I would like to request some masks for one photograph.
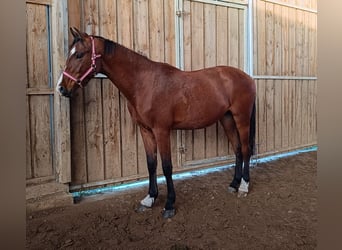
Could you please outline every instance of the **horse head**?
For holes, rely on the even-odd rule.
[[[70,47],[68,57],[66,61],[65,67],[59,79],[55,90],[63,96],[67,97],[71,97],[73,90],[78,87],[84,87],[89,81],[98,71],[99,65],[100,67],[98,58],[101,57],[101,54],[96,54],[95,45],[95,41],[94,37],[82,32],[75,28],[70,28],[71,33],[74,38],[74,40]]]

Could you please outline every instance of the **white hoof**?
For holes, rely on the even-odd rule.
[[[240,198],[246,197],[248,193],[246,192],[239,191],[237,197]]]
[[[242,179],[239,187],[238,193],[238,197],[246,197],[248,193],[249,183],[244,181],[243,177]]]
[[[146,207],[151,208],[153,206],[155,199],[148,194],[143,200],[142,199],[140,203],[142,203],[140,204]]]
[[[238,191],[236,189],[230,186],[228,188],[228,192],[231,193],[235,193]]]

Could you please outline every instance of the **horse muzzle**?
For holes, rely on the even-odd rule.
[[[57,88],[58,91],[62,96],[70,98],[72,95],[71,91],[68,91],[65,87],[61,86],[58,86],[58,90]]]

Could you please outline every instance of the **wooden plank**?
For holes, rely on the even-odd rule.
[[[301,128],[302,132],[302,144],[306,144],[308,143],[309,133],[308,135],[309,130],[308,126],[310,117],[309,116],[309,109],[308,105],[309,101],[308,87],[309,81],[305,80],[302,84],[302,96],[301,100],[302,118],[302,124]],[[309,41],[309,15],[312,15],[311,14],[307,12],[302,12],[303,18],[303,63],[302,70],[303,68],[302,74],[305,75],[309,75],[309,48],[310,50]]]
[[[283,124],[282,115],[282,99],[283,101],[282,94],[282,84],[283,84],[282,80],[274,80],[274,104],[273,102],[274,108],[273,107],[274,113],[274,118],[273,116],[274,122],[274,149],[277,150],[281,150],[282,148],[282,128]]]
[[[261,154],[267,152],[267,128],[266,123],[267,119],[266,98],[266,81],[264,80],[258,80],[257,83],[258,91],[257,89],[258,95],[257,101],[258,105],[258,153]]]
[[[255,46],[257,49],[257,56],[255,57],[257,65],[257,75],[266,75],[266,45],[265,47],[266,41],[266,7],[265,2],[261,1],[257,1],[257,16],[256,20],[257,24],[257,30],[254,31],[254,37],[256,38],[257,42],[257,46]]]
[[[301,145],[302,139],[301,129],[302,123],[302,114],[301,105],[302,91],[302,87],[303,81],[301,80],[296,80],[295,83],[295,99],[293,100],[294,106],[294,129],[295,129],[294,133],[295,137],[294,141],[296,146]]]
[[[117,5],[116,0],[113,0],[109,1],[99,1],[99,24],[100,22],[99,29],[100,35],[108,39],[115,41],[117,41],[117,18],[116,20],[117,12]]]
[[[57,178],[60,183],[67,183],[71,181],[71,153],[70,130],[70,108],[68,99],[54,94],[54,126],[55,134],[54,161],[56,170]],[[53,31],[52,42],[52,49],[53,53],[52,57],[53,75],[55,80],[54,85],[55,87],[57,83],[57,80],[65,65],[65,60],[67,53],[68,44],[65,38],[68,34],[68,28],[67,24],[68,22],[67,1],[53,1],[51,21],[51,27]]]
[[[68,0],[68,19],[69,27],[75,27],[81,30],[83,29],[81,22],[81,15],[83,16],[82,10],[83,12],[81,0]],[[73,36],[72,36],[71,32],[68,32],[68,36],[69,44],[71,44],[73,40]]]
[[[228,12],[228,8],[224,7],[218,7],[220,6],[216,7],[216,31],[217,29],[216,36],[216,42],[217,46],[216,53],[216,57],[217,65],[228,65],[228,56],[227,58],[228,52]]]
[[[317,85],[318,85],[317,81],[314,81],[313,86],[314,84],[314,95],[313,106],[314,118],[313,129],[315,133],[314,132],[314,136],[313,140],[317,143],[317,111],[318,113],[317,104]]]
[[[274,151],[275,147],[275,108],[274,103],[275,93],[274,95],[275,90],[275,86],[274,80],[266,80],[265,85],[265,93],[266,99],[265,97],[266,103],[265,101],[266,109],[266,148],[267,152],[271,152]]]
[[[103,131],[103,125],[102,108],[101,101],[102,97],[101,90],[101,80],[91,80],[88,84],[84,92],[85,118],[84,122],[85,122],[86,151],[87,167],[87,179],[89,182],[103,180],[104,178],[104,164]]]
[[[133,13],[133,17],[134,23],[133,25],[134,29],[133,33],[134,37],[133,44],[134,42],[134,50],[148,57],[149,57],[149,22],[148,15],[149,17],[148,6],[148,0],[134,0]]]
[[[266,75],[273,75],[274,73],[274,57],[275,59],[274,50],[274,43],[275,39],[274,34],[274,5],[269,3],[266,3],[266,28],[265,26],[266,32]]]
[[[295,66],[296,75],[303,75],[303,67],[304,63],[305,63],[303,58],[304,50],[304,20],[303,11],[299,10],[296,10],[296,49],[295,53],[296,67]],[[296,81],[296,97],[295,101],[296,105],[295,116],[295,122],[296,132],[295,143],[296,145],[300,145],[302,141],[302,129],[301,131],[302,123],[302,115],[304,115],[301,108],[302,88],[303,81]]]
[[[196,70],[204,68],[204,56],[205,58],[204,51],[204,4],[195,2],[191,2],[192,31],[191,29],[192,43],[192,70]],[[193,131],[193,154],[194,160],[205,159],[205,129],[197,129]]]
[[[289,127],[290,115],[289,104],[290,100],[289,95],[289,81],[287,80],[283,80],[282,83],[282,99],[281,106],[282,106],[281,110],[282,118],[281,116],[282,123],[281,136],[282,148],[288,148],[289,146]]]
[[[216,42],[217,46],[216,53],[216,59],[217,65],[228,65],[228,41],[229,43],[228,34],[228,8],[224,7],[216,6]],[[217,130],[217,156],[225,156],[229,154],[229,153],[234,154],[228,151],[228,140],[223,128],[221,125],[218,125]]]
[[[239,67],[239,49],[236,48],[239,48],[239,10],[233,8],[229,8],[228,11],[228,25],[229,35],[228,40],[229,38],[229,65],[235,67]]]
[[[275,5],[273,11],[274,9],[274,17],[273,15],[274,23],[274,37],[273,35],[274,43],[274,58],[273,63],[274,61],[273,75],[280,75],[282,74],[283,54],[284,48],[282,42],[282,37],[283,33],[282,26],[282,7],[278,5]]]
[[[31,125],[30,118],[30,100],[29,102],[30,97],[28,96],[26,96],[26,179],[29,179],[33,177],[32,170],[32,161],[31,157],[32,153],[31,144],[31,128],[30,123]]]
[[[120,92],[121,120],[120,118],[121,128],[121,139],[122,143],[121,147],[122,153],[122,177],[125,177],[137,174],[137,147],[136,143],[137,137],[137,132],[135,124],[133,124],[130,114],[127,108],[127,99]],[[121,0],[117,0],[117,5],[118,13],[117,18],[118,28],[118,42],[123,45],[129,48],[133,49],[133,19],[132,15],[133,11],[133,5],[132,1]]]
[[[74,97],[69,101],[71,102],[70,109],[70,124],[72,132],[71,135],[71,152],[72,158],[71,157],[72,174],[71,172],[72,185],[83,183],[87,181],[86,141],[85,127],[84,98],[84,89],[78,89],[75,93]],[[81,22],[81,14],[83,17],[82,8],[82,4],[80,1],[68,0],[68,18],[70,27],[78,27],[79,29],[83,29]],[[74,40],[70,32],[68,32],[69,38],[69,44]]]
[[[301,118],[302,119],[301,124],[301,130],[302,144],[307,144],[308,142],[308,129],[309,131],[308,125],[309,121],[308,104],[308,97],[309,99],[308,92],[308,82],[307,80],[303,80],[302,82],[302,86],[301,91],[302,91],[301,102],[301,109],[302,113]]]
[[[204,67],[206,68],[216,66],[216,54],[217,56],[216,49],[217,51],[216,44],[216,7],[213,5],[206,4],[208,5],[204,5]],[[217,156],[217,128],[218,124],[216,123],[205,129],[205,159],[211,158]]]
[[[102,91],[101,80],[97,79],[92,79],[84,90],[85,123],[87,158],[87,177],[89,182],[104,180],[104,157],[103,134],[103,121],[102,98]],[[98,14],[99,10],[98,1],[94,0],[84,1],[84,30],[90,34],[99,34],[99,18]]]
[[[281,71],[280,75],[289,75],[289,21],[288,8],[284,7],[282,7],[280,11],[281,11],[281,40],[282,54]]]
[[[49,73],[48,64],[48,29],[46,21],[47,21],[47,10],[46,6],[42,5],[31,4],[27,4],[27,56],[28,78],[28,87],[33,88],[48,88],[48,79]]]
[[[103,134],[104,138],[105,170],[105,179],[113,179],[118,178],[122,176],[121,147],[121,142],[120,138],[121,134],[120,125],[120,95],[119,91],[113,84],[110,80],[103,80]]]
[[[281,31],[282,35],[281,40],[282,54],[281,71],[281,75],[289,75],[289,22],[288,7],[281,7]],[[289,148],[289,126],[290,116],[289,105],[290,101],[289,94],[289,80],[282,80],[282,101],[281,103],[282,107],[281,111],[282,115],[282,129],[281,134],[282,148]]]
[[[43,5],[52,5],[52,0],[26,0],[27,5],[28,4]]]
[[[26,94],[29,95],[50,95],[54,94],[55,90],[52,88],[27,88],[26,90]]]
[[[121,147],[120,114],[120,95],[119,91],[109,79],[103,79],[101,85],[102,83],[103,122],[104,157],[104,179],[116,179],[122,176]],[[116,1],[99,1],[100,35],[112,40],[117,41],[117,29],[116,16],[117,14]]]
[[[33,177],[42,177],[51,175],[55,172],[53,170],[52,155],[52,146],[51,135],[52,131],[50,129],[51,120],[50,107],[50,103],[49,96],[30,96],[30,110],[29,114],[30,118],[31,140],[32,157]]]
[[[149,0],[135,0],[133,8],[134,29],[133,34],[134,32],[134,50],[150,58],[150,42],[149,19]],[[138,174],[142,174],[147,172],[146,161],[146,154],[143,143],[141,135],[139,129],[137,129],[137,142],[136,140],[137,146],[137,170],[136,170]],[[154,10],[153,14],[157,13]],[[159,54],[158,52],[153,55]],[[153,35],[151,32],[151,36]]]
[[[191,27],[192,21],[192,13],[191,2],[187,0],[184,1],[183,9],[185,13],[189,13],[189,15],[184,15],[183,18],[183,29],[184,33],[183,37],[184,59],[184,69],[189,72],[192,68],[192,25]],[[182,143],[185,147],[184,157],[182,159],[184,162],[193,159],[193,131],[185,130],[186,131],[182,131]]]
[[[296,81],[289,81],[289,103],[288,101],[289,107],[290,120],[289,133],[289,147],[294,147],[296,144],[295,140],[296,134],[295,117],[296,105],[295,101],[296,95]]]
[[[273,46],[274,53],[273,51],[274,58],[273,61],[274,65],[273,70],[273,75],[281,75],[282,71],[283,57],[282,35],[282,25],[281,6],[275,5],[273,9],[274,13],[273,20],[274,27]],[[275,80],[274,83],[274,142],[274,149],[279,151],[282,147],[282,127],[283,123],[282,118],[282,80]]]
[[[72,185],[78,184],[82,183],[87,182],[87,161],[86,157],[87,153],[86,142],[85,122],[84,100],[84,91],[80,89],[75,92],[74,97],[70,101],[70,113],[71,115],[70,120],[72,133],[71,134],[71,151],[72,181]]]
[[[317,74],[317,15],[310,15],[310,19],[309,40],[309,75],[312,76],[316,76]]]
[[[174,66],[176,66],[176,57],[175,36],[175,19],[174,15],[175,11],[175,6],[173,1],[164,0],[164,35],[165,43],[164,41],[165,53],[165,62],[166,62]],[[186,15],[183,17],[183,21],[185,17],[190,15]]]
[[[149,49],[150,59],[161,62],[165,62],[165,53],[164,46],[165,42],[164,25],[164,0],[155,0],[153,1],[149,1],[148,17],[149,43]]]
[[[245,69],[245,53],[248,52],[244,50],[246,49],[245,47],[246,43],[245,42],[246,38],[245,29],[245,14],[246,10],[242,9],[239,9],[238,12],[238,17],[239,33],[238,37],[239,41],[239,48],[238,46],[239,54],[239,68],[245,71],[248,69]]]
[[[37,96],[27,97],[27,108],[28,114],[27,127],[30,131],[27,132],[27,136],[29,140],[28,148],[27,176],[33,178],[42,177],[50,175],[54,172],[52,160],[53,159],[52,155],[51,126],[51,121],[50,96]],[[49,73],[48,64],[48,38],[47,16],[48,10],[46,6],[34,4],[27,4],[27,48],[28,86],[36,89],[41,88],[47,88],[49,83],[48,80]]]
[[[192,18],[191,11],[191,6],[190,1],[186,0],[184,2],[183,8],[184,12],[189,13],[189,15],[184,15],[183,18],[183,33],[184,31],[183,39],[184,59],[184,70],[189,71],[191,70],[192,66],[192,61],[191,54],[192,56],[191,45],[192,40],[191,33],[191,22]]]

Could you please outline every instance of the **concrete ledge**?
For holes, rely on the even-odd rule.
[[[68,185],[54,182],[45,183],[36,185],[31,185],[26,187],[26,209],[27,213],[52,208],[68,206],[73,204],[73,199],[72,195],[68,192],[69,190]]]

